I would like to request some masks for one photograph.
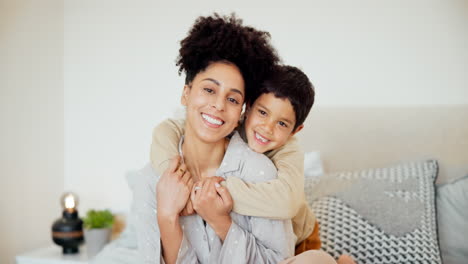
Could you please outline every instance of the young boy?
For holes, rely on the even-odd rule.
[[[256,152],[265,154],[272,160],[278,171],[278,178],[267,182],[251,183],[245,182],[236,177],[227,177],[226,185],[234,201],[233,211],[239,214],[275,219],[292,219],[294,232],[297,238],[296,247],[296,254],[311,249],[320,249],[320,243],[317,224],[314,215],[308,206],[304,196],[303,160],[304,156],[294,135],[303,128],[303,124],[314,102],[315,92],[313,87],[306,75],[297,68],[290,66],[278,66],[276,72],[268,80],[263,83],[254,98],[253,104],[248,101],[244,120],[238,129],[243,139],[247,142],[249,147]],[[151,161],[154,168],[161,173],[165,170],[165,162],[178,154],[178,142],[183,133],[184,124],[183,120],[168,120],[163,122],[154,129],[151,150]]]

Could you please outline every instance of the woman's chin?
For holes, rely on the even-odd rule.
[[[200,140],[206,143],[216,143],[222,140],[224,140],[229,133],[225,133],[224,131],[208,131],[204,130],[206,131],[200,131],[198,134]]]

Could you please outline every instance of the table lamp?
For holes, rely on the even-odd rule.
[[[77,206],[78,204],[78,196],[70,192],[66,192],[61,197],[61,204],[63,209],[62,218],[58,219],[53,223],[52,228],[52,238],[54,242],[58,245],[63,247],[62,254],[73,254],[79,252],[79,245],[84,242],[83,233],[83,222],[78,216]]]

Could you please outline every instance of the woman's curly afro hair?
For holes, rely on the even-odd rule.
[[[176,66],[179,66],[179,74],[185,71],[186,77],[185,84],[191,83],[197,74],[207,68],[210,63],[221,61],[227,61],[237,66],[240,70],[244,78],[246,94],[245,97],[245,102],[250,102],[254,90],[270,74],[274,67],[280,60],[275,50],[270,43],[270,34],[264,31],[260,31],[248,26],[243,26],[241,19],[236,18],[235,13],[225,17],[215,13],[211,16],[197,18],[187,37],[181,41],[181,47],[179,51],[179,55],[176,61]]]

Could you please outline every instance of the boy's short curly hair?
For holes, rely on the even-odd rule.
[[[260,31],[251,27],[241,25],[243,20],[236,18],[234,13],[229,16],[223,16],[215,13],[211,16],[203,17],[198,17],[189,32],[188,36],[181,41],[181,45],[175,65],[179,67],[179,74],[185,72],[186,76],[185,83],[188,84],[193,81],[196,75],[207,68],[210,63],[221,61],[227,61],[237,66],[243,76],[245,84],[245,102],[249,103],[256,87],[270,74],[273,68],[280,60],[276,51],[270,43],[270,34],[264,31]]]
[[[298,127],[304,123],[315,101],[315,91],[314,87],[305,73],[296,67],[287,65],[277,65],[271,76],[262,83],[252,98],[252,102],[263,94],[269,93],[273,93],[275,97],[289,100],[294,109],[296,120],[293,131]]]

